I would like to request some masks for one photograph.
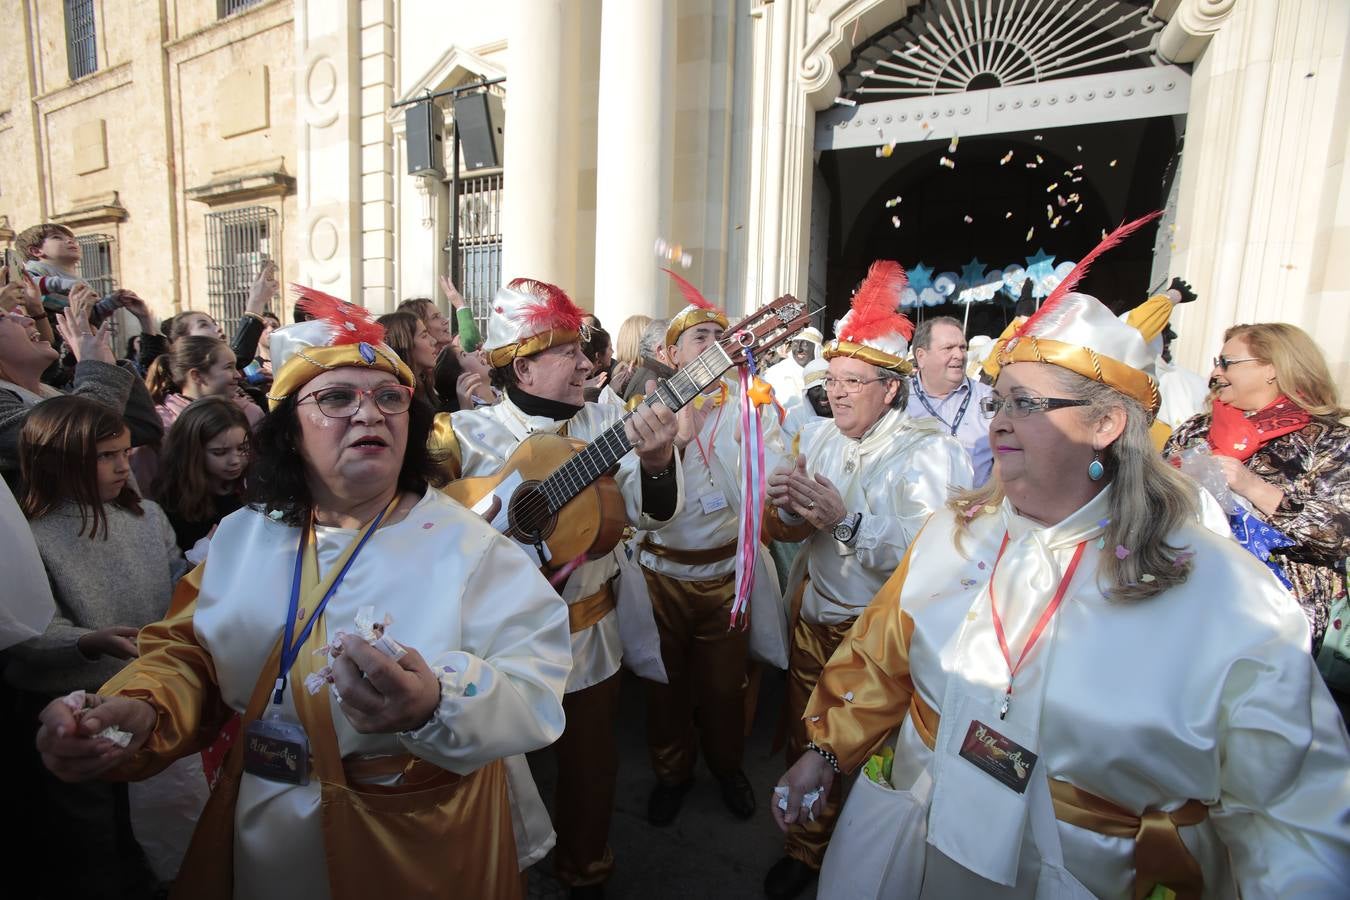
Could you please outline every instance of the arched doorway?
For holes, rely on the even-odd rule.
[[[1148,4],[1135,0],[977,5],[964,0],[929,0],[855,48],[851,62],[840,70],[840,100],[816,119],[817,170],[829,201],[813,203],[816,216],[828,216],[827,240],[813,249],[812,282],[824,283],[829,320],[842,314],[855,284],[874,258],[894,258],[915,269],[921,283],[930,273],[955,272],[965,286],[990,271],[1043,259],[1076,260],[1116,223],[1166,205],[1175,178],[1188,94],[1188,73],[1154,59],[1150,44],[1163,23],[1149,17]],[[1138,238],[1100,262],[1083,286],[1119,310],[1135,305],[1165,272],[1169,221],[1163,220],[1155,247]],[[972,305],[968,333],[997,334],[1011,314],[1012,300]],[[953,302],[911,310],[915,317],[966,312]]]

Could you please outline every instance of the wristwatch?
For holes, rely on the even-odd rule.
[[[857,536],[862,513],[858,512],[851,516],[847,516],[833,527],[832,532],[834,539],[847,546],[851,546]]]

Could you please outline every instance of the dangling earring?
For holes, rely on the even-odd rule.
[[[1105,470],[1104,466],[1099,457],[1099,453],[1094,450],[1094,457],[1088,465],[1087,470],[1088,477],[1093,481],[1100,481],[1104,476]]]

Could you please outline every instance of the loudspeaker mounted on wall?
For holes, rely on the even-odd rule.
[[[501,167],[503,158],[502,149],[504,116],[501,97],[485,91],[457,96],[454,101],[454,115],[463,159],[467,170]]]
[[[444,123],[442,110],[434,101],[428,100],[405,107],[405,116],[408,175],[433,175],[439,177],[444,175]]]

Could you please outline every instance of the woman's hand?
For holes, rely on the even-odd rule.
[[[820,795],[810,808],[812,816],[819,815],[823,810],[835,773],[823,756],[812,750],[806,750],[798,760],[780,779],[778,784],[788,787],[787,811],[779,809],[776,795],[770,799],[770,808],[774,819],[780,830],[787,832],[790,825],[796,823],[801,816],[803,795],[820,787]]]
[[[245,311],[258,315],[262,315],[266,308],[268,303],[278,292],[277,266],[274,261],[268,260],[264,264],[252,284],[246,304]]]
[[[97,298],[92,289],[82,283],[76,285],[69,294],[69,305],[67,309],[57,314],[57,328],[63,338],[70,347],[77,361],[96,360],[111,364],[117,363],[112,351],[109,333],[109,323],[106,319],[95,332],[89,323],[89,307]]]
[[[1242,461],[1223,455],[1214,455],[1230,490],[1246,499],[1265,515],[1271,515],[1277,510],[1284,497],[1283,490],[1250,470]]]
[[[119,659],[132,659],[138,656],[136,641],[139,629],[128,626],[112,626],[86,633],[77,640],[77,647],[82,654],[91,659],[101,656],[107,656]]]
[[[457,310],[466,306],[466,301],[457,289],[453,282],[448,276],[442,275],[439,280],[444,296],[450,304],[453,309]]]
[[[63,698],[51,701],[39,716],[41,725],[35,740],[45,766],[62,781],[77,782],[92,779],[129,758],[140,749],[153,731],[158,717],[156,710],[144,701],[120,697],[105,698],[97,695],[86,695],[86,708],[73,711]],[[124,749],[109,739],[94,736],[111,725],[132,734],[130,744]]]
[[[342,700],[340,708],[358,733],[383,734],[414,731],[426,724],[435,712],[440,698],[440,682],[416,650],[406,647],[404,655],[395,661],[356,635],[344,635],[341,640],[341,651],[332,664],[333,682]]]
[[[479,373],[463,372],[458,377],[456,381],[456,391],[459,401],[459,409],[470,410],[480,405],[490,405],[495,399],[487,377]]]

